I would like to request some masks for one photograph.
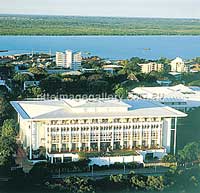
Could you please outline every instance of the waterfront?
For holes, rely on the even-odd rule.
[[[147,59],[157,59],[161,57],[174,58],[177,56],[179,56],[185,59],[196,58],[194,57],[200,56],[200,36],[0,36],[0,50],[8,50],[8,52],[1,52],[0,55],[7,55],[32,52],[32,51],[43,52],[47,52],[52,51],[53,54],[57,51],[63,51],[67,49],[78,51],[85,53],[89,52],[93,55],[97,55],[104,58],[115,59],[127,59],[135,56]]]

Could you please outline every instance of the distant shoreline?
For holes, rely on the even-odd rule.
[[[134,37],[138,37],[136,36],[140,37],[144,36],[145,37],[152,37],[150,36],[154,37],[158,36],[158,37],[162,36],[163,37],[180,37],[178,36],[183,37],[197,37],[199,36],[200,38],[200,32],[199,34],[191,35],[193,34],[189,34],[173,35],[174,34],[167,35],[163,34],[161,35],[157,34],[151,35],[152,34],[144,35],[139,35],[141,34],[135,35],[94,35],[90,34],[86,35],[69,35],[71,34],[67,35],[51,35],[45,34],[41,35],[29,34],[25,35],[23,34],[19,35],[21,34],[14,34],[8,35],[0,34],[0,37],[15,37],[13,36],[22,37],[132,37],[130,36]]]
[[[137,17],[133,18],[125,17],[103,17],[69,16],[51,16],[29,15],[5,15],[0,14],[0,35],[3,36],[9,35],[10,36],[14,35],[19,36],[200,36],[200,19],[194,18],[179,18],[175,19],[171,18],[141,18]]]

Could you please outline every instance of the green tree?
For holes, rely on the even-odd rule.
[[[200,63],[200,57],[196,57],[194,60],[194,62],[198,63],[199,65]]]
[[[9,110],[10,106],[8,102],[5,98],[4,96],[0,96],[0,125],[4,122],[2,121],[9,117],[9,112],[10,114]]]
[[[17,134],[18,130],[18,125],[14,119],[8,119],[3,122],[2,131],[1,133],[2,137],[6,137],[15,138]]]
[[[16,144],[14,139],[9,137],[10,136],[1,136],[0,139],[0,166],[4,166],[7,167],[11,166],[14,162],[13,157],[13,155],[16,151]]]
[[[29,72],[30,72],[35,75],[33,76],[37,79],[41,79],[47,76],[47,71],[44,69],[40,67],[35,67],[37,66],[29,68]]]
[[[147,189],[152,190],[156,190],[160,191],[164,189],[164,178],[162,176],[156,177],[152,176],[148,176],[146,184],[147,185]]]
[[[160,63],[164,65],[162,73],[163,72],[165,74],[169,72],[171,68],[169,64],[170,64],[170,60],[168,58],[162,57],[158,60],[157,59],[157,63]]]
[[[137,190],[138,189],[145,189],[146,185],[144,177],[139,175],[133,175],[130,179],[130,183],[131,187]]]
[[[34,164],[33,168],[31,169],[29,173],[33,181],[39,183],[43,182],[44,180],[45,179],[49,177],[50,177],[50,171],[48,163],[43,162],[39,162],[39,163]]]
[[[96,80],[98,81],[93,81],[89,83],[89,93],[96,94],[101,94],[107,92],[109,93],[110,92],[109,89],[109,85],[107,81],[101,80]]]
[[[128,92],[125,88],[118,86],[117,85],[115,92],[116,96],[119,98],[123,99],[127,98],[128,94]]]
[[[9,94],[8,90],[5,86],[1,85],[0,86],[0,97],[5,97]]]
[[[135,59],[132,59],[129,61],[124,62],[124,65],[122,71],[121,69],[121,73],[124,73],[128,75],[132,73],[136,74],[137,73],[141,72],[141,69],[139,65],[138,64],[142,61],[137,59],[138,58],[133,58]]]
[[[31,87],[27,89],[27,93],[25,93],[29,96],[27,97],[36,97],[40,95],[41,95],[42,91],[43,90],[39,87]]]
[[[171,163],[176,162],[176,157],[174,155],[170,154],[166,155],[162,158],[163,163],[164,162],[166,162]]]
[[[122,183],[124,180],[124,178],[122,174],[118,174],[120,175],[111,175],[110,177],[110,181],[113,182],[118,183]]]
[[[189,84],[189,86],[200,86],[200,80],[193,80],[195,81],[191,81]]]
[[[64,184],[66,188],[67,191],[73,193],[90,193],[94,192],[94,189],[92,185],[90,184],[88,179],[87,178],[73,177],[68,177],[64,179]]]
[[[56,94],[61,92],[62,90],[62,80],[59,76],[55,75],[51,75],[46,78],[42,80],[41,79],[40,86],[41,90],[46,93],[52,94]]]
[[[16,73],[13,78],[14,81],[22,83],[25,81],[27,81],[31,79],[31,78],[28,74]]]
[[[183,163],[185,162],[189,162],[196,161],[200,160],[200,141],[196,142],[194,142],[190,143],[185,146],[184,147],[183,149],[178,152],[178,161]]]

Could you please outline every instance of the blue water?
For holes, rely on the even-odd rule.
[[[104,58],[113,59],[127,59],[136,56],[147,59],[156,59],[162,57],[173,58],[177,56],[183,57],[184,59],[188,59],[200,56],[200,36],[0,36],[0,50],[9,50],[9,52],[0,53],[0,55],[6,55],[20,53],[25,53],[33,51],[42,52],[49,52],[50,49],[54,53],[57,51],[63,51],[69,49],[76,51],[89,52],[93,55],[97,55]]]

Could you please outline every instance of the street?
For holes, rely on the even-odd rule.
[[[89,177],[96,178],[101,178],[112,175],[123,174],[129,174],[130,172],[134,172],[135,174],[152,175],[156,176],[161,175],[168,171],[169,169],[170,168],[162,167],[156,167],[154,168],[149,168],[131,169],[125,169],[127,170],[119,169],[107,170],[99,171],[75,173],[68,173],[62,174],[52,175],[52,178],[63,178],[71,176]]]

